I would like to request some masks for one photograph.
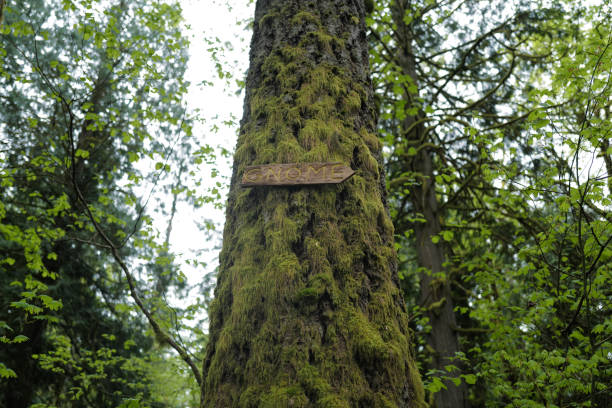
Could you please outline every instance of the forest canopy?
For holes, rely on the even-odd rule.
[[[225,53],[242,48],[241,39],[207,34],[201,49],[216,67],[192,85],[185,79],[191,42],[180,2],[167,0],[0,0],[0,407],[205,407],[213,392],[231,394],[241,387],[212,388],[232,376],[247,389],[230,406],[401,406],[391,395],[428,407],[606,407],[612,404],[612,35],[612,7],[609,1],[407,1],[257,1],[254,20],[235,21],[232,1],[227,3],[227,16],[253,37],[249,72],[240,74]],[[231,175],[218,172],[235,152],[234,181],[247,165],[340,161],[356,175],[333,187],[232,187],[226,201]],[[201,243],[219,239],[223,229],[208,218],[211,208],[226,207],[228,219],[221,257],[200,254],[187,261],[172,243],[181,208],[196,211]],[[188,92],[191,86],[220,86],[246,97],[243,121],[208,122],[189,105]],[[254,350],[278,350],[292,335],[321,339],[320,348],[284,349],[272,357]],[[240,136],[234,153],[214,139],[219,125]],[[293,328],[264,337],[275,316],[291,316]],[[272,375],[271,360],[308,365]],[[262,379],[246,377],[240,370],[260,369]],[[197,270],[199,282],[188,281],[185,270]],[[345,344],[349,363],[338,363],[343,348]],[[350,382],[364,389],[346,389]]]

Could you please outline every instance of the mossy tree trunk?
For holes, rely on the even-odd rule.
[[[210,311],[210,341],[203,368],[202,407],[421,407],[424,393],[413,360],[407,316],[397,280],[392,224],[386,208],[380,144],[375,133],[375,119],[369,75],[363,0],[263,0],[257,1],[243,120],[235,156],[217,287]],[[262,163],[343,162],[357,172],[352,178],[338,185],[242,188],[238,183],[246,166]]]

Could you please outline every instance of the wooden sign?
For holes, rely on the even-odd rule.
[[[341,183],[354,174],[354,172],[350,167],[338,162],[332,163],[304,163],[282,164],[274,164],[250,166],[246,167],[242,177],[241,186],[245,187],[258,186],[273,186],[296,185]]]

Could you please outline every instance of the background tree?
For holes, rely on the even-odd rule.
[[[549,71],[554,60],[551,50],[579,33],[575,18],[586,10],[571,10],[571,4],[553,3],[534,7],[533,3],[506,2],[482,4],[475,2],[397,2],[381,3],[370,22],[373,30],[375,78],[380,92],[381,122],[390,154],[387,163],[390,174],[392,213],[402,248],[404,287],[410,293],[415,293],[413,276],[420,285],[420,305],[414,305],[416,328],[427,333],[427,342],[419,355],[426,366],[432,369],[426,379],[427,388],[435,394],[435,406],[463,406],[468,405],[457,366],[466,354],[472,366],[484,356],[482,346],[503,338],[512,341],[523,336],[510,336],[504,315],[498,315],[495,324],[479,319],[490,310],[484,307],[477,313],[472,308],[483,299],[500,299],[500,284],[510,275],[506,270],[521,267],[516,261],[516,254],[522,243],[534,236],[531,231],[539,212],[533,205],[533,196],[514,199],[518,189],[531,184],[522,177],[540,179],[556,142],[552,137],[545,142],[549,153],[535,152],[525,125],[537,119],[542,127],[541,113],[558,105],[550,104],[543,111],[532,96],[547,85],[535,82],[536,74]],[[498,306],[503,310],[528,309],[533,300],[515,295],[533,287],[518,279],[512,303]],[[470,393],[469,404],[495,406],[497,400],[488,393],[487,381],[483,381]],[[472,384],[477,378],[470,373],[460,376]],[[413,267],[415,257],[421,269]]]
[[[469,209],[470,189],[489,188],[490,182],[483,180],[482,167],[495,160],[486,154],[487,142],[499,136],[495,129],[503,128],[507,138],[513,138],[512,125],[523,112],[511,96],[521,88],[516,87],[524,70],[519,69],[521,60],[538,58],[532,55],[521,54],[520,45],[538,30],[537,22],[542,16],[528,14],[530,4],[501,2],[485,6],[475,2],[451,2],[443,3],[395,1],[381,4],[372,21],[374,44],[374,61],[383,117],[382,125],[386,143],[390,146],[391,154],[387,162],[390,173],[394,220],[402,241],[412,243],[418,264],[419,306],[425,321],[427,345],[424,356],[433,376],[428,388],[436,393],[436,407],[458,407],[466,405],[466,390],[461,379],[458,322],[454,309],[466,296],[457,296],[452,286],[453,279],[460,283],[462,278],[451,273],[450,262],[453,257],[449,244],[454,235],[452,224],[459,225],[474,215]],[[476,144],[470,138],[470,133],[481,128],[483,135]],[[448,377],[446,381],[440,381],[439,375]],[[464,377],[473,382],[473,376]]]
[[[234,406],[421,406],[422,390],[413,362],[405,307],[398,288],[393,247],[393,228],[386,211],[379,142],[374,133],[375,119],[368,70],[368,58],[364,21],[364,4],[360,1],[257,1],[244,113],[236,151],[215,300],[211,306],[210,341],[204,364],[203,407]],[[337,186],[240,188],[238,182],[246,165],[252,164],[341,161],[357,171],[351,179]]]
[[[190,131],[182,101],[187,86],[182,79],[186,61],[185,50],[186,42],[179,29],[180,7],[166,2],[67,1],[11,2],[5,10],[2,31],[0,82],[2,150],[0,223],[1,281],[0,336],[5,345],[0,352],[1,406],[118,406],[126,398],[163,404],[149,389],[155,378],[152,358],[166,352],[152,349],[154,340],[143,319],[134,314],[136,306],[126,298],[130,292],[157,323],[156,339],[163,347],[168,339],[163,335],[177,329],[174,312],[156,300],[172,285],[180,287],[181,274],[173,269],[167,243],[159,239],[145,210],[148,199],[138,200],[143,189],[163,188],[165,174],[171,173],[170,163],[185,159]],[[133,260],[134,267],[129,277],[117,260]],[[187,193],[185,186],[169,180],[176,194]],[[139,271],[150,279],[137,280],[135,272]],[[193,157],[206,157],[205,147]],[[155,168],[149,172],[144,158]]]
[[[486,294],[477,301],[474,315],[491,327],[501,318],[510,323],[494,330],[481,355],[483,377],[490,385],[485,401],[514,402],[527,406],[608,406],[612,400],[609,385],[612,373],[610,369],[610,281],[611,251],[610,183],[611,174],[609,144],[611,125],[609,113],[612,33],[609,7],[570,8],[560,27],[574,35],[551,46],[549,77],[539,72],[534,78],[547,78],[547,85],[537,80],[528,100],[537,108],[530,114],[524,132],[528,135],[534,164],[530,172],[519,174],[514,166],[506,165],[498,178],[510,188],[499,196],[508,205],[503,207],[523,232],[512,243],[517,250],[514,262],[501,270],[505,277],[495,297]],[[533,47],[543,47],[542,43],[536,42]]]

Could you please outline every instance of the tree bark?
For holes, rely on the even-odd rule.
[[[442,241],[434,244],[432,237],[439,237],[442,230],[439,219],[437,198],[435,194],[435,179],[432,162],[432,152],[424,148],[415,158],[412,164],[412,169],[421,175],[422,181],[419,185],[411,187],[411,196],[416,212],[422,214],[426,222],[414,224],[419,266],[425,269],[420,274],[420,303],[425,310],[425,314],[429,319],[431,330],[427,338],[427,343],[433,354],[433,358],[428,368],[445,372],[445,366],[454,365],[457,369],[445,374],[450,377],[458,377],[461,373],[461,363],[453,358],[460,349],[457,334],[453,328],[457,327],[449,279],[444,267],[445,255]],[[446,388],[434,394],[435,408],[465,408],[465,384],[455,385],[450,379],[444,382]]]
[[[204,376],[201,407],[423,407],[423,391],[413,358],[411,336],[397,277],[397,267],[393,243],[393,227],[386,208],[380,144],[375,134],[375,118],[369,74],[363,0],[257,0],[243,120],[235,154],[217,286],[210,310],[210,340],[203,367]],[[273,163],[303,163],[308,162],[341,162],[357,172],[348,180],[337,185],[240,187],[239,183],[246,166]]]
[[[422,271],[419,275],[420,285],[420,304],[424,309],[432,329],[427,337],[427,344],[434,357],[427,368],[445,372],[445,366],[454,365],[457,369],[445,375],[458,378],[461,374],[460,363],[453,359],[459,348],[458,336],[454,329],[457,325],[454,310],[449,278],[445,271],[445,251],[443,241],[440,237],[442,231],[435,187],[434,160],[434,150],[427,146],[431,144],[430,135],[425,134],[425,114],[421,111],[415,115],[410,115],[403,121],[401,130],[404,138],[416,149],[417,154],[408,158],[408,167],[416,176],[415,184],[410,186],[410,199],[415,213],[420,215],[425,220],[414,224],[417,258]],[[418,90],[419,82],[413,48],[414,36],[409,26],[403,22],[409,3],[405,0],[397,0],[392,9],[393,19],[397,27],[396,34],[398,43],[397,60],[402,73],[409,76]],[[444,382],[446,387],[434,395],[434,408],[462,408],[466,406],[466,390],[463,382],[457,387],[450,379]],[[414,94],[406,92],[407,108],[414,107],[418,91]],[[433,242],[434,237],[440,239],[438,243]]]

